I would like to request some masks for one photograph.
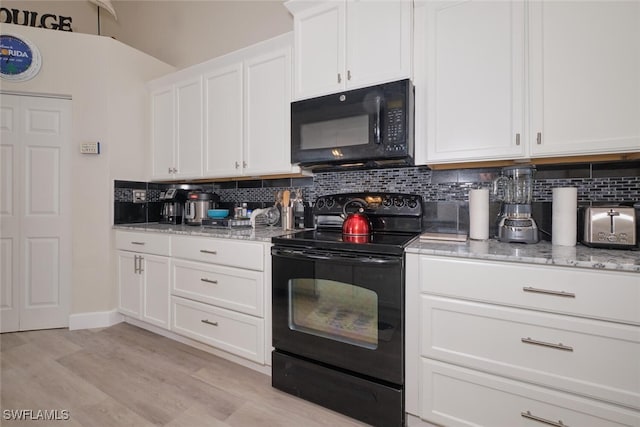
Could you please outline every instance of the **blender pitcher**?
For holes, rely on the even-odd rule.
[[[503,202],[498,221],[498,240],[506,242],[513,242],[534,243],[538,242],[538,228],[531,215],[531,206],[533,190],[533,179],[536,169],[532,166],[514,166],[503,168],[499,177],[493,181],[493,191],[497,199]]]

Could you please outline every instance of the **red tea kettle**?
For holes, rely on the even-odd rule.
[[[342,226],[342,232],[344,236],[369,236],[372,230],[372,226],[369,218],[364,213],[364,209],[367,205],[367,202],[361,199],[352,199],[345,203],[343,210],[343,215],[345,219]],[[355,203],[359,203],[360,206],[356,212],[348,214],[346,211],[348,206]]]

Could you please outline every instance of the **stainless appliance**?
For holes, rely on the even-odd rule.
[[[536,169],[532,166],[513,166],[503,168],[499,177],[494,182],[494,193],[502,203],[497,225],[498,229],[498,240],[505,242],[538,243],[539,239],[538,227],[531,214],[532,210],[533,179]]]
[[[394,427],[404,425],[404,340],[405,248],[422,230],[422,200],[420,196],[406,194],[354,193],[318,197],[313,208],[318,228],[272,238],[272,314],[273,330],[272,385],[276,388],[376,426]],[[362,238],[351,239],[342,233],[344,206],[350,214],[361,204],[351,202],[356,199],[364,200],[363,210],[371,222],[372,232]]]
[[[635,247],[637,243],[636,228],[636,213],[634,207],[629,207],[617,205],[607,205],[609,206],[586,207],[581,210],[583,227],[582,230],[581,242],[588,246],[596,247],[629,249]]]
[[[304,167],[318,168],[339,165],[380,166],[392,164],[413,164],[414,146],[414,87],[409,79],[295,102],[291,104],[291,153],[293,163],[298,163]]]
[[[190,225],[202,225],[203,221],[208,218],[208,210],[216,208],[219,201],[219,197],[217,194],[203,191],[192,191],[188,193],[185,205],[185,211],[184,215],[185,219],[185,224]]]
[[[183,218],[184,204],[187,199],[187,195],[188,191],[186,190],[175,188],[170,188],[161,194],[160,199],[162,202],[161,213],[159,221],[160,223],[171,224],[183,224]]]

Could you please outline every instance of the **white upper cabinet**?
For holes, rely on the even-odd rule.
[[[426,144],[426,163],[438,163],[614,153],[640,150],[640,3],[607,1],[574,2],[566,1],[514,1],[494,2],[469,0],[456,2],[424,2],[425,13],[418,14],[416,48],[416,94],[417,147]],[[419,86],[424,77],[426,91]],[[422,63],[418,58],[423,53],[426,57]]]
[[[470,158],[477,159],[516,158],[525,155],[524,130],[524,36],[525,20],[523,3],[519,1],[488,2],[480,0],[456,2],[426,2],[426,92],[418,92],[426,97],[426,114],[419,115],[417,120],[426,119],[427,157],[430,162],[462,161]],[[416,144],[425,144],[423,139]]]
[[[291,48],[282,49],[255,56],[246,60],[244,67],[244,115],[245,119],[243,153],[243,173],[253,175],[273,173],[289,173],[293,171],[290,152],[291,55]]]
[[[557,2],[546,1],[530,3],[531,35],[530,47],[531,63],[531,155],[536,156],[550,156],[640,151],[640,1],[619,1]]]
[[[242,154],[243,128],[243,91],[242,62],[238,62],[228,66],[224,66],[209,73],[204,76],[205,102],[205,147],[204,170],[205,176],[233,176],[239,173]]]
[[[410,77],[411,73],[412,1],[355,0],[313,1],[292,0],[285,4],[294,16],[294,99],[302,99]]]
[[[152,132],[152,180],[234,177],[248,175],[287,174],[300,172],[300,168],[291,164],[290,153],[290,115],[292,62],[291,57],[292,34],[288,33],[222,56],[151,82]]]
[[[151,93],[152,159],[152,179],[170,179],[197,178],[202,176],[202,148],[203,144],[202,113],[202,80],[200,76],[163,87]]]

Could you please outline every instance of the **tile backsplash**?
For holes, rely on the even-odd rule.
[[[251,208],[273,204],[276,192],[283,189],[301,188],[305,201],[314,201],[316,197],[327,194],[365,191],[396,192],[420,194],[429,205],[428,212],[440,203],[440,211],[446,211],[452,207],[457,207],[458,227],[463,230],[468,222],[468,192],[470,188],[491,187],[493,181],[500,173],[501,168],[445,170],[431,170],[426,167],[397,168],[315,173],[313,177],[264,180],[259,179],[213,183],[179,185],[183,188],[196,188],[217,193],[221,199],[221,204],[232,206],[238,203],[249,202]],[[552,199],[552,188],[570,186],[578,188],[578,204],[632,202],[640,202],[640,161],[568,165],[538,166],[534,183],[534,203],[547,206]],[[114,219],[115,223],[157,221],[160,209],[159,197],[162,191],[174,185],[168,184],[125,181],[114,181]],[[143,208],[132,202],[134,189],[147,189],[147,200]],[[541,215],[547,216],[548,209],[543,209]]]

